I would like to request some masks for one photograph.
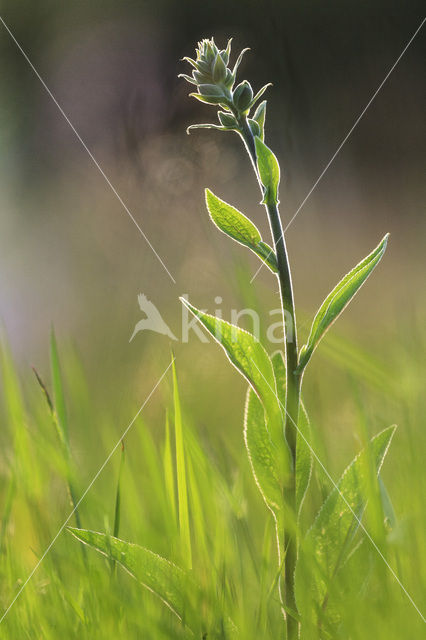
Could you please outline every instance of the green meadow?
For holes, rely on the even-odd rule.
[[[216,7],[192,2],[178,10],[169,0],[145,8],[109,2],[59,10],[46,0],[33,17],[41,35],[30,34],[27,12],[10,7],[0,25],[5,90],[0,97],[0,163],[0,637],[9,640],[141,640],[420,640],[424,635],[426,603],[425,414],[424,190],[418,86],[417,24],[387,30],[351,2],[345,20],[329,7],[324,15],[303,3],[227,3],[227,23]],[[322,30],[338,25],[341,42]],[[205,39],[205,24],[219,37]]]
[[[207,594],[197,610],[200,626],[217,619],[225,625],[216,637],[236,637],[226,626],[227,615],[233,618],[243,638],[279,638],[282,621],[276,594],[276,550],[272,535],[273,523],[254,484],[242,437],[242,420],[229,404],[244,405],[244,389],[237,383],[233,392],[214,382],[214,371],[196,378],[184,373],[176,355],[177,379],[184,378],[186,384],[173,387],[171,368],[151,401],[157,405],[156,418],[148,421],[142,411],[124,440],[124,454],[120,445],[80,505],[67,524],[118,535],[180,564],[190,548],[193,572]],[[379,531],[380,549],[419,608],[424,602],[425,563],[424,460],[425,435],[421,425],[426,407],[422,386],[422,335],[411,326],[399,331],[407,336],[403,342],[383,343],[374,360],[359,345],[341,337],[327,338],[317,367],[312,369],[305,402],[313,408],[311,415],[315,451],[335,479],[372,434],[392,424],[399,425],[382,471],[388,497],[385,525],[371,503],[364,518],[369,531]],[[77,353],[65,344],[59,344],[59,369],[55,359],[43,379],[55,409],[55,418],[29,366],[18,374],[6,342],[2,341],[1,596],[3,609],[10,605],[72,510],[69,487],[73,486],[74,500],[78,500],[128,424],[119,424],[93,403]],[[108,558],[81,544],[64,529],[1,623],[3,638],[104,638],[109,637],[148,638],[192,637],[164,603]],[[421,638],[424,623],[374,548],[365,539],[356,561],[339,578],[334,595],[343,623],[338,638]],[[323,498],[333,486],[316,463],[304,515],[306,523],[312,520]],[[211,422],[199,407],[211,404],[211,392],[222,407],[220,423]],[[177,491],[180,464],[185,464],[187,491],[185,499]],[[136,398],[128,404],[128,423],[139,409]],[[179,523],[179,510],[188,510],[188,530]],[[167,365],[167,353],[162,353],[157,377]],[[176,437],[180,443],[182,457],[176,458]],[[199,399],[192,410],[193,386]],[[141,385],[146,396],[151,387],[144,381]],[[62,443],[60,434],[69,439],[69,448]]]

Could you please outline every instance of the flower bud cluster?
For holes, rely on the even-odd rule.
[[[228,67],[231,51],[231,40],[229,40],[226,49],[219,50],[215,43],[213,38],[200,41],[196,51],[196,60],[187,57],[183,58],[193,66],[192,76],[181,74],[179,75],[197,87],[197,92],[191,93],[191,96],[205,103],[222,107],[223,111],[219,111],[218,116],[222,129],[238,130],[241,117],[247,117],[250,110],[258,100],[269,85],[266,85],[254,96],[252,87],[248,81],[244,80],[234,87],[237,71],[244,54],[248,49],[244,49],[239,55],[232,70]]]

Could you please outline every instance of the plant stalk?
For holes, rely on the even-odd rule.
[[[286,366],[286,392],[284,433],[291,452],[293,467],[290,485],[285,487],[286,494],[286,504],[291,510],[296,520],[295,486],[296,439],[300,402],[301,376],[296,371],[298,360],[297,333],[292,281],[290,267],[282,224],[277,204],[265,203],[267,213],[277,259],[278,269],[277,278],[279,283],[284,332],[284,347]],[[297,554],[297,542],[295,534],[287,529],[284,534],[285,568],[284,603],[285,607],[296,611],[293,580]],[[239,119],[241,135],[251,158],[253,165],[262,193],[264,189],[258,173],[255,141],[246,116]],[[298,622],[291,616],[286,614],[287,640],[295,640],[298,636]]]

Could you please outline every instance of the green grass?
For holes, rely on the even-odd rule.
[[[230,419],[227,424],[211,424],[207,415],[203,425],[184,400],[189,391],[181,384],[180,396],[176,385],[161,410],[164,418],[147,425],[141,415],[126,438],[124,463],[120,447],[79,508],[82,527],[113,534],[117,524],[117,483],[120,476],[120,537],[145,547],[179,564],[189,565],[191,551],[193,571],[204,595],[195,604],[195,623],[201,629],[210,624],[218,638],[236,637],[227,619],[231,618],[244,638],[280,638],[282,621],[276,594],[276,550],[272,540],[273,525],[253,481],[243,443],[241,422]],[[395,514],[385,513],[386,527],[373,499],[363,520],[417,605],[424,611],[426,574],[425,516],[423,498],[426,493],[424,466],[426,400],[421,386],[423,338],[401,330],[408,337],[404,343],[393,343],[382,355],[388,367],[368,359],[358,347],[340,338],[326,338],[324,351],[307,379],[305,402],[310,409],[316,450],[335,479],[369,437],[395,421],[399,426],[382,472]],[[2,354],[0,492],[0,594],[2,610],[6,609],[72,509],[68,485],[72,477],[78,499],[98,467],[82,468],[79,461],[96,447],[95,459],[103,462],[127,424],[115,425],[108,416],[101,418],[90,402],[90,394],[79,376],[75,354],[67,354],[59,364],[58,352],[52,359],[52,374],[43,380],[53,402],[59,398],[62,416],[67,415],[70,456],[60,444],[57,427],[45,397],[29,367],[18,374],[4,340]],[[89,548],[84,557],[81,544],[64,530],[1,624],[3,639],[32,638],[193,638],[162,602],[118,566],[112,573],[110,561]],[[364,639],[421,638],[424,623],[367,539],[350,559],[329,594],[344,621],[338,638]],[[311,522],[331,484],[317,464],[303,516],[304,524]],[[242,392],[237,399],[232,391],[217,402],[244,403]],[[136,406],[128,406],[128,423],[136,412]],[[338,430],[340,420],[349,426],[345,434]],[[187,372],[185,384],[198,384]],[[172,372],[166,386],[174,387]],[[383,377],[372,375],[375,366]],[[175,364],[179,376],[179,353]],[[321,398],[314,392],[321,385]],[[78,526],[74,517],[69,524]],[[206,442],[206,430],[212,437]],[[345,407],[338,400],[345,397]]]
[[[268,84],[256,94],[246,79],[233,87],[243,50],[230,70],[231,40],[221,52],[212,39],[199,42],[192,77],[184,76],[199,91],[191,96],[219,108],[219,124],[194,125],[189,129],[210,128],[238,133],[250,157],[273,239],[273,248],[266,244],[254,223],[237,209],[206,189],[206,205],[215,227],[249,250],[267,266],[279,288],[283,326],[282,352],[272,353],[252,334],[181,299],[243,377],[245,389],[196,347],[181,344],[166,366],[158,350],[141,364],[141,372],[158,369],[156,380],[141,376],[143,398],[136,398],[139,380],[126,380],[119,370],[114,391],[121,410],[112,409],[112,395],[106,388],[98,399],[86,383],[84,369],[73,350],[60,350],[53,331],[50,342],[50,374],[36,369],[30,383],[26,368],[18,374],[5,339],[1,351],[1,417],[5,427],[1,432],[0,589],[2,638],[164,638],[300,640],[418,638],[423,629],[425,571],[425,477],[423,471],[425,396],[421,384],[423,335],[413,332],[401,313],[399,342],[385,336],[381,350],[383,361],[338,335],[326,335],[385,254],[388,236],[337,284],[318,309],[300,350],[291,272],[279,207],[280,165],[265,141],[266,100],[249,116]],[[241,297],[258,298],[243,285],[244,274],[236,272]],[[159,385],[163,404],[152,415],[151,398]],[[246,391],[244,420],[236,418]],[[100,389],[104,373],[97,363],[96,382]],[[180,365],[183,352],[190,353],[191,363]]]

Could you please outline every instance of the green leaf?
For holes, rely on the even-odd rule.
[[[182,78],[184,79],[191,84],[198,86],[198,82],[192,77],[186,74],[182,73],[180,74],[178,74],[178,78]]]
[[[278,465],[274,453],[274,447],[266,423],[263,405],[250,386],[247,392],[244,425],[244,438],[253,474],[257,485],[266,504],[275,516],[282,508],[282,502],[283,498]]]
[[[256,249],[253,249],[258,256],[270,269],[274,273],[278,273],[278,268],[276,255],[274,251],[266,242],[260,241],[256,247]]]
[[[256,136],[260,137],[261,135],[261,130],[259,124],[254,120],[250,118],[247,119],[249,120],[247,120],[251,130],[253,136],[256,137]]]
[[[364,448],[347,468],[325,501],[313,524],[302,543],[295,574],[295,584],[297,605],[306,625],[315,624],[318,617],[324,615],[328,602],[330,585],[345,561],[351,543],[366,505],[367,499],[366,487],[368,472],[368,452]],[[371,452],[377,474],[379,473],[394,433],[396,427],[389,427],[371,439]]]
[[[197,587],[188,573],[173,563],[145,548],[104,534],[93,531],[68,527],[68,529],[76,538],[95,549],[120,565],[125,569],[140,583],[156,595],[183,621],[195,632],[196,628],[194,611],[190,596],[196,594]]]
[[[246,48],[242,50],[239,55],[232,71],[232,74],[235,80],[236,74],[236,73],[242,60],[243,56],[246,52],[250,50],[250,48]]]
[[[239,127],[238,123],[234,115],[231,113],[223,111],[219,111],[217,115],[220,122],[222,126],[226,128],[228,130],[237,130]]]
[[[267,100],[263,100],[257,107],[252,119],[258,123],[261,132],[258,137],[264,142],[264,131],[266,115],[266,110]]]
[[[280,169],[278,161],[274,154],[264,143],[260,137],[255,137],[255,141],[257,158],[257,163],[260,179],[265,189],[263,204],[278,204],[278,190],[280,179]]]
[[[192,130],[201,129],[212,129],[222,131],[227,131],[231,130],[227,127],[222,126],[212,123],[199,123],[201,124],[196,124],[188,126],[186,130],[187,134],[189,135]]]
[[[255,104],[269,87],[272,86],[272,83],[268,83],[262,87],[253,98],[250,104],[250,108]]]
[[[215,83],[220,83],[224,81],[226,76],[226,66],[223,58],[221,55],[217,55],[215,63],[213,69],[213,79]]]
[[[219,105],[223,107],[223,108],[226,107],[225,100],[225,96],[208,96],[199,94],[199,93],[194,92],[189,94],[190,97],[193,97],[198,100],[204,103],[212,105]]]
[[[310,425],[308,416],[303,404],[301,403],[299,414],[298,427],[296,438],[296,455],[295,472],[296,498],[295,502],[296,516],[299,517],[310,482],[312,469],[312,452],[308,443],[310,442]],[[278,351],[271,357],[275,375],[277,391],[284,419],[285,419],[285,392],[286,376],[285,365],[282,353]]]
[[[389,234],[386,234],[382,240],[376,248],[344,277],[326,298],[315,316],[307,343],[303,346],[300,352],[299,363],[297,370],[301,372],[306,366],[314,350],[326,332],[343,311],[367,279],[382,257],[385,251]]]
[[[299,413],[298,426],[298,430],[296,442],[296,457],[295,472],[296,494],[296,512],[298,518],[301,512],[304,500],[310,483],[312,471],[312,452],[309,445],[311,438],[311,431],[309,418],[303,403],[301,403]]]
[[[279,467],[281,471],[281,478],[285,478],[290,471],[290,454],[283,432],[283,419],[280,405],[277,398],[274,373],[271,361],[263,346],[252,334],[219,318],[207,314],[195,308],[185,298],[180,298],[182,303],[196,316],[217,342],[221,345],[230,361],[247,380],[261,401],[267,417],[267,426],[279,460]]]
[[[205,96],[208,97],[219,97],[223,99],[225,98],[222,89],[215,84],[200,84],[199,86],[199,90],[200,94]]]
[[[206,204],[211,218],[215,225],[224,233],[239,243],[251,249],[273,272],[277,272],[277,261],[274,251],[267,244],[263,242],[260,233],[254,224],[241,212],[213,194],[209,189],[205,189]]]
[[[284,538],[284,501],[286,497],[285,488],[280,481],[279,461],[277,457],[277,452],[268,430],[262,405],[255,393],[249,387],[246,403],[244,435],[252,471],[257,485],[266,504],[274,515],[277,531],[277,539],[281,542]],[[301,433],[308,439],[309,423],[305,410],[302,406],[300,414],[299,427],[297,434],[296,455],[296,516],[300,513],[301,506],[309,484],[311,473],[311,452]],[[278,399],[283,420],[285,419],[285,366],[282,354],[277,351],[271,358],[274,371]],[[284,555],[285,551],[280,545],[280,554]]]

